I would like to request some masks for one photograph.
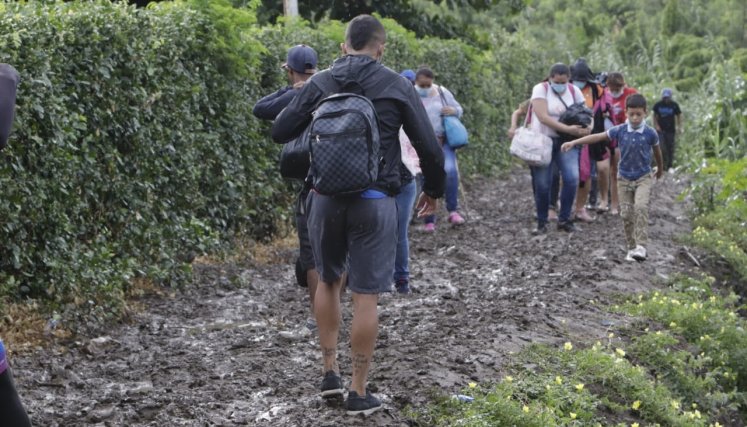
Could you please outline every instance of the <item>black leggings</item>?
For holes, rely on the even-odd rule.
[[[10,369],[0,374],[0,421],[3,427],[30,427],[31,425],[28,417],[20,401],[18,394],[15,389]]]

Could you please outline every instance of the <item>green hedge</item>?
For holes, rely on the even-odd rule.
[[[0,156],[0,301],[25,295],[50,301],[56,309],[103,319],[119,315],[125,291],[135,276],[147,277],[161,283],[178,284],[187,281],[193,256],[220,248],[238,234],[259,238],[271,237],[289,217],[291,193],[277,172],[276,161],[279,147],[268,139],[268,125],[250,115],[257,98],[280,87],[286,78],[279,68],[288,47],[301,42],[314,46],[320,54],[320,65],[330,64],[338,55],[345,24],[325,21],[317,29],[304,22],[260,28],[252,9],[234,9],[227,0],[194,0],[189,2],[159,3],[142,10],[109,1],[1,4],[0,13],[0,61],[13,64],[21,73],[16,122],[9,146]],[[420,40],[391,20],[384,20],[390,34],[384,61],[394,69],[430,64],[438,74],[437,80],[452,90],[465,108],[465,121],[472,134],[471,148],[461,152],[462,171],[471,173],[495,171],[509,163],[504,135],[510,112],[527,93],[534,78],[523,71],[533,69],[538,58],[507,34],[495,36],[496,51],[479,51],[459,41]]]

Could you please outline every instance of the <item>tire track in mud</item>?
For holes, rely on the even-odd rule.
[[[291,253],[287,253],[288,264],[258,266],[229,264],[196,266],[195,285],[172,297],[150,297],[145,301],[149,308],[127,324],[115,326],[99,337],[79,337],[12,359],[17,385],[35,425],[173,426],[236,425],[299,426],[408,425],[402,410],[406,405],[421,406],[435,393],[454,394],[471,381],[486,382],[499,378],[506,358],[529,343],[593,342],[629,320],[601,309],[619,294],[638,292],[661,286],[664,277],[690,268],[674,239],[690,230],[683,206],[675,199],[685,184],[670,175],[656,185],[652,195],[649,260],[643,263],[625,263],[621,218],[604,214],[593,223],[580,225],[582,232],[569,235],[552,229],[546,236],[531,236],[533,209],[528,173],[519,170],[503,179],[479,179],[466,183],[463,200],[468,223],[458,228],[440,223],[434,235],[412,230],[412,284],[417,292],[410,296],[383,295],[380,304],[380,333],[369,385],[383,400],[385,409],[367,419],[348,417],[339,404],[326,404],[318,396],[321,368],[317,340],[303,327],[308,316],[305,290],[294,285]],[[350,294],[345,296],[339,360],[344,379],[350,381],[349,344]]]

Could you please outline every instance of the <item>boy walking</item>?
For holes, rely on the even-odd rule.
[[[626,108],[627,122],[611,128],[604,133],[594,134],[563,144],[561,150],[565,152],[577,145],[590,144],[607,140],[616,141],[621,153],[619,168],[618,190],[621,204],[621,209],[628,252],[626,257],[627,261],[642,261],[647,258],[646,246],[648,239],[648,216],[649,202],[652,183],[651,155],[653,154],[657,165],[656,178],[660,178],[663,173],[663,161],[658,136],[655,130],[644,123],[647,113],[646,99],[641,94],[633,94],[626,99]]]
[[[335,61],[332,67],[313,76],[275,120],[271,134],[275,141],[284,143],[300,135],[312,120],[315,110],[322,100],[337,92],[360,93],[371,102],[378,118],[378,171],[373,184],[360,194],[328,195],[322,186],[330,176],[318,171],[325,170],[320,156],[312,157],[312,190],[307,201],[309,235],[319,280],[315,301],[324,376],[321,386],[321,395],[325,398],[342,396],[344,391],[337,359],[337,349],[340,325],[340,290],[346,265],[354,308],[351,332],[352,381],[345,405],[349,414],[370,414],[381,408],[381,402],[365,388],[378,333],[378,294],[390,290],[394,269],[397,240],[397,210],[394,198],[401,188],[401,156],[398,132],[403,127],[418,155],[424,178],[423,191],[416,206],[420,217],[433,213],[436,207],[436,199],[443,195],[445,182],[444,157],[424,108],[411,83],[380,63],[385,47],[386,33],[382,24],[371,15],[359,15],[348,24],[342,49],[344,55]],[[343,133],[323,139],[317,133],[315,143],[317,148],[334,141],[347,141],[350,147],[357,147],[355,138],[345,138]],[[341,151],[353,160],[358,158],[356,152],[352,149]],[[346,183],[347,176],[334,179],[336,183]],[[336,91],[327,89],[332,83],[340,89]],[[339,123],[329,120],[328,126],[333,127]],[[368,101],[356,104],[368,106]]]

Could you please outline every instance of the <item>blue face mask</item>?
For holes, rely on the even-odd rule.
[[[587,82],[583,81],[574,81],[572,82],[577,88],[582,89],[586,86]]]
[[[429,95],[431,88],[424,88],[417,86],[415,86],[416,89],[419,95],[424,98],[429,96]]]
[[[561,94],[565,92],[567,87],[567,84],[565,83],[551,83],[551,86],[554,91],[559,94]]]

